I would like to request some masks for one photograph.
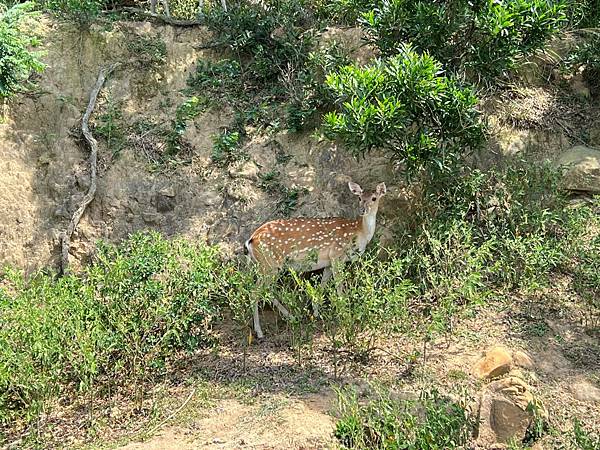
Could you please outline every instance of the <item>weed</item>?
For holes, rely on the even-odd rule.
[[[388,391],[379,388],[377,394],[377,398],[370,401],[365,405],[359,404],[356,394],[351,391],[339,391],[338,400],[341,419],[336,423],[335,436],[346,449],[397,449],[401,448],[430,449],[460,449],[468,442],[474,424],[462,407],[444,398],[435,390],[421,392],[419,400],[395,400]]]
[[[280,172],[276,170],[273,170],[259,175],[260,182],[259,186],[270,194],[277,195],[276,212],[284,216],[289,216],[298,206],[301,197],[307,193],[306,188],[294,187],[286,187],[280,180]]]
[[[214,248],[189,244],[183,241],[167,241],[155,233],[138,233],[118,247],[101,244],[95,262],[80,275],[70,275],[57,280],[50,275],[39,274],[27,281],[19,272],[9,271],[3,275],[3,287],[0,291],[0,342],[4,342],[0,356],[0,422],[3,426],[18,423],[25,427],[48,408],[55,397],[67,394],[73,387],[93,399],[94,395],[134,381],[136,398],[142,398],[144,382],[165,372],[168,360],[176,350],[192,350],[210,341],[210,325],[219,314],[218,299],[223,294],[218,279],[220,261]]]
[[[211,156],[213,163],[219,167],[226,167],[236,161],[243,161],[248,159],[248,155],[240,148],[240,133],[236,131],[230,131],[226,130],[219,134],[214,136],[213,137],[213,148]]]
[[[39,13],[33,12],[34,4],[30,2],[25,3],[17,4],[9,8],[5,8],[0,3],[0,68],[0,102],[24,90],[26,81],[32,72],[42,72],[45,67],[40,60],[41,53],[31,50],[41,43],[27,25],[37,18]]]
[[[110,96],[106,102],[104,110],[98,117],[96,125],[94,130],[97,135],[105,139],[108,148],[112,153],[112,157],[117,158],[126,143],[125,134],[121,124],[122,116],[122,102],[115,102]]]
[[[160,36],[135,36],[127,42],[127,48],[132,56],[133,56],[141,67],[155,70],[156,69],[165,63],[167,54],[166,44]]]
[[[206,98],[194,96],[189,98],[183,103],[176,108],[175,118],[171,122],[171,129],[166,137],[166,157],[172,157],[180,153],[184,145],[182,139],[188,121],[192,120],[205,110],[207,103]]]

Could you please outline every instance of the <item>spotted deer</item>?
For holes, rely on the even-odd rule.
[[[301,218],[274,220],[266,223],[257,228],[245,244],[249,256],[257,265],[264,278],[275,275],[284,267],[290,267],[300,271],[307,272],[324,269],[321,284],[324,285],[335,273],[336,267],[341,263],[354,259],[363,253],[374,235],[376,224],[376,217],[380,200],[386,193],[385,183],[378,184],[374,192],[365,193],[357,183],[349,182],[348,185],[351,192],[359,197],[359,217],[355,219],[336,218]],[[253,314],[254,327],[257,338],[263,338],[258,312],[258,304],[255,302]],[[273,299],[273,304],[285,318],[290,317],[289,312],[277,299]],[[315,315],[318,314],[317,306],[313,305]]]

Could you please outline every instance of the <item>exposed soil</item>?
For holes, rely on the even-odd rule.
[[[551,425],[560,430],[571,428],[571,417],[584,417],[588,426],[600,430],[600,398],[593,397],[600,386],[600,346],[597,335],[591,335],[584,325],[584,317],[565,280],[559,280],[533,304],[517,296],[493,302],[456,321],[453,334],[429,343],[423,360],[423,343],[405,335],[383,338],[367,360],[336,363],[326,336],[318,335],[312,348],[292,349],[285,325],[266,319],[268,338],[249,347],[245,359],[240,337],[226,327],[220,330],[219,348],[177,359],[175,375],[158,386],[148,387],[142,407],[135,402],[131,391],[115,395],[110,402],[94,407],[102,422],[94,437],[80,431],[88,417],[85,404],[58,405],[47,419],[55,446],[106,446],[130,449],[247,448],[258,449],[307,449],[332,447],[336,398],[331,383],[352,384],[368,396],[370,381],[391,381],[411,392],[435,382],[449,394],[459,397],[467,390],[473,396],[482,386],[469,372],[484,349],[498,343],[528,352],[536,366],[523,374],[550,413]],[[382,240],[392,239],[392,226],[410,210],[410,198],[403,183],[379,155],[357,162],[342,150],[305,134],[293,135],[285,133],[253,138],[244,148],[250,159],[226,170],[211,165],[212,136],[231,121],[231,111],[226,107],[207,111],[189,123],[184,138],[190,151],[175,169],[152,170],[148,144],[129,144],[115,157],[101,140],[98,191],[73,238],[73,264],[86,262],[98,239],[117,241],[133,231],[147,228],[222,244],[233,255],[252,229],[267,219],[283,214],[277,207],[278,197],[260,187],[258,175],[279,170],[282,185],[306,191],[292,215],[354,215],[354,201],[345,184],[350,178],[369,188],[384,180],[390,189],[382,207],[378,231]],[[138,123],[168,124],[177,106],[187,98],[181,92],[198,58],[214,58],[213,54],[197,47],[209,37],[204,28],[180,29],[137,22],[117,22],[110,29],[94,28],[86,36],[45,19],[40,24],[46,46],[48,67],[38,82],[38,90],[13,102],[0,131],[0,262],[30,270],[57,266],[58,237],[87,187],[86,151],[80,146],[76,130],[99,67],[131,56],[125,44],[127,35],[159,36],[166,42],[167,61],[156,70],[145,70],[133,63],[117,71],[107,84],[99,110],[110,101],[122,103],[122,126],[129,129]],[[553,87],[534,87],[507,93],[490,107],[494,138],[481,163],[486,166],[524,152],[551,159],[579,141],[600,146],[600,115],[595,104],[561,99]],[[545,436],[541,443],[555,449],[561,436]]]

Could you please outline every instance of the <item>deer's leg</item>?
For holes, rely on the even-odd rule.
[[[156,13],[156,8],[157,0],[151,0],[150,7],[152,15]]]
[[[283,317],[288,320],[292,319],[293,317],[291,314],[280,301],[273,297],[272,302],[273,304],[278,310]]]
[[[333,273],[332,270],[331,266],[328,266],[324,268],[321,281],[321,287],[324,287],[331,278]],[[312,303],[313,313],[314,317],[317,318],[319,317],[319,305],[313,301]]]
[[[162,0],[164,10],[164,14],[168,17],[170,17],[170,13],[168,0]]]
[[[254,330],[258,339],[263,339],[264,335],[260,324],[259,315],[258,302],[257,300],[254,304],[253,311],[253,316]]]

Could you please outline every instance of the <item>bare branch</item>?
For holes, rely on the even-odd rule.
[[[89,120],[97,101],[97,97],[105,82],[107,76],[115,69],[118,64],[114,64],[100,70],[96,83],[90,95],[90,99],[82,120],[81,129],[85,139],[90,147],[90,154],[89,158],[90,168],[90,186],[81,203],[74,213],[66,231],[61,234],[61,251],[60,272],[63,276],[68,271],[70,242],[72,236],[85,210],[94,197],[97,187],[97,142],[89,130]]]

